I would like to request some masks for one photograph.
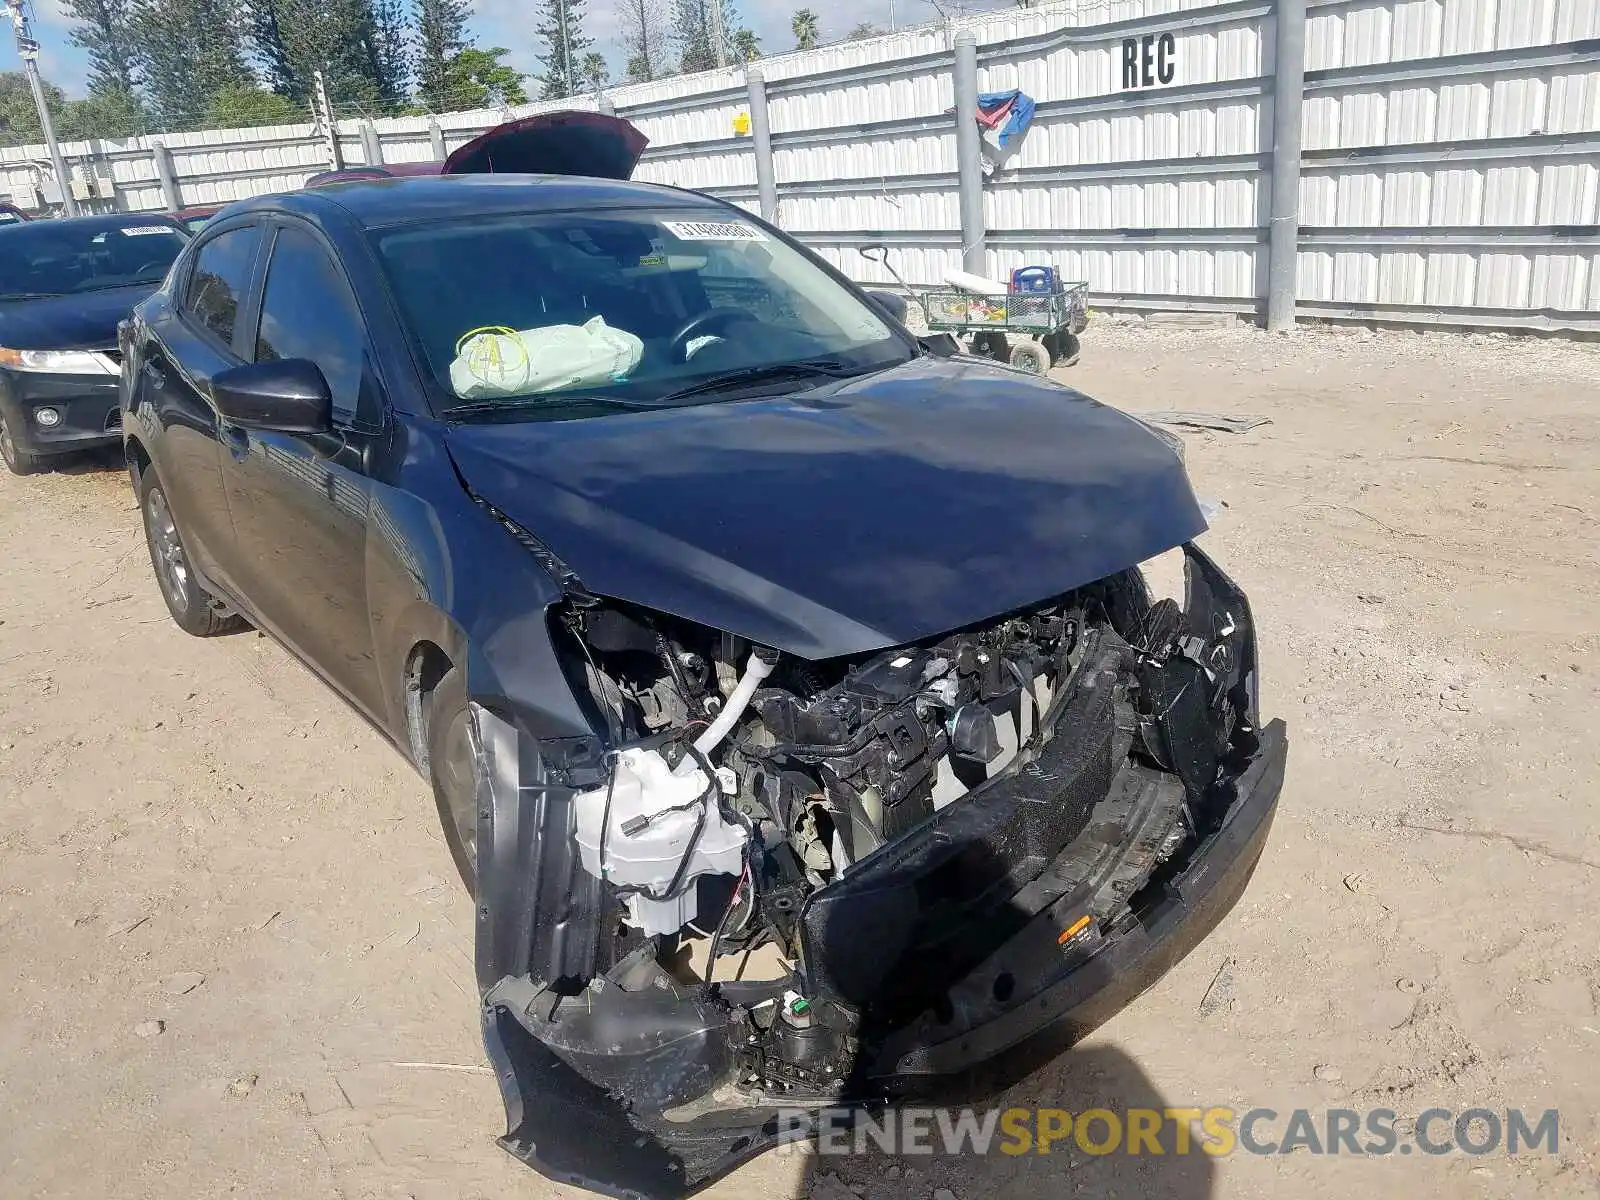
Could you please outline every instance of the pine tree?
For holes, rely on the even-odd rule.
[[[64,0],[63,11],[80,24],[70,34],[70,43],[86,51],[88,62],[88,90],[97,95],[131,94],[135,86],[135,57],[129,37],[130,0]]]
[[[254,54],[271,89],[299,106],[310,103],[316,71],[323,71],[330,100],[335,106],[365,112],[388,110],[394,103],[385,85],[372,0],[246,0],[245,13]]]
[[[252,53],[271,90],[297,104],[309,103],[308,83],[299,79],[290,58],[281,26],[279,0],[245,0],[244,16]]]
[[[384,108],[392,113],[403,106],[407,98],[409,79],[406,20],[401,0],[371,0],[372,50],[372,64],[375,81]]]
[[[565,98],[579,93],[584,87],[582,65],[593,44],[583,33],[583,22],[586,0],[542,0],[539,21],[534,30],[535,37],[543,43],[544,49],[539,56],[544,81],[541,95],[543,99]]]
[[[209,98],[226,87],[254,86],[255,80],[246,63],[237,8],[227,0],[139,0],[129,15],[128,36],[132,58],[155,116],[165,125],[195,127],[202,119]]]
[[[679,55],[679,69],[685,73],[710,70],[716,66],[715,55],[711,45],[706,0],[674,0],[673,27],[672,37]]]
[[[660,0],[621,0],[618,15],[621,26],[621,40],[627,58],[626,76],[632,82],[649,81],[669,73],[670,69],[667,59],[669,32]]]
[[[452,59],[472,42],[465,25],[471,13],[470,0],[413,0],[413,71],[418,102],[435,112],[450,111],[456,103],[451,94],[450,64]]]
[[[742,61],[736,34],[742,27],[731,0],[674,0],[672,39],[679,50],[680,69],[686,73],[713,69],[718,66],[718,48],[714,45],[711,5],[718,5],[721,18],[722,37],[721,58],[727,63]]]

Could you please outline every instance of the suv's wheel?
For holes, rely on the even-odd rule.
[[[454,667],[443,676],[430,695],[426,715],[429,772],[445,840],[468,893],[476,894],[479,787],[478,744],[472,727],[463,671]]]
[[[33,474],[43,469],[46,464],[46,457],[22,449],[16,443],[4,412],[0,414],[0,459],[12,473],[21,476]]]
[[[228,611],[218,599],[203,587],[191,566],[181,535],[167,501],[163,487],[153,467],[147,466],[139,478],[139,499],[147,543],[153,568],[169,611],[180,628],[194,636],[209,637],[239,631],[248,625],[243,618]]]

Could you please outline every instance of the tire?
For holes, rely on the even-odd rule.
[[[1004,363],[1009,361],[1011,350],[1009,340],[1003,331],[977,331],[971,338],[972,354]]]
[[[244,618],[231,612],[223,602],[203,587],[190,565],[180,532],[166,500],[164,488],[153,467],[147,466],[139,477],[138,495],[149,554],[158,585],[174,622],[187,633],[199,637],[210,637],[233,633],[248,627]]]
[[[425,712],[429,773],[445,841],[469,895],[476,895],[479,769],[477,740],[471,722],[463,672],[458,668],[450,668],[431,692]]]
[[[1078,364],[1081,352],[1081,344],[1078,336],[1062,329],[1047,336],[1042,343],[1050,354],[1052,367],[1069,367]]]
[[[1012,367],[1035,375],[1045,376],[1050,366],[1050,356],[1043,346],[1034,341],[1019,341],[1010,351],[1009,362]]]
[[[15,442],[6,416],[0,412],[0,459],[11,473],[20,476],[32,475],[46,469],[48,457],[24,450]]]

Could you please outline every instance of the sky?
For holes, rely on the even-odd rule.
[[[782,4],[759,0],[734,0],[743,22],[754,29],[766,54],[794,49],[789,19],[796,8],[809,7],[817,12],[823,41],[835,40],[863,20],[885,29],[889,28],[892,4],[898,25],[922,24],[938,18],[930,0],[783,0]],[[510,50],[507,61],[525,73],[537,72],[539,48],[531,32],[533,4],[528,0],[476,0],[471,29],[480,47],[502,46]],[[41,43],[40,70],[45,78],[63,89],[69,97],[83,95],[86,66],[82,52],[67,42],[72,23],[62,14],[59,0],[32,0],[34,35]],[[585,24],[589,36],[612,64],[613,74],[619,74],[624,58],[620,47],[617,0],[589,0]],[[21,69],[12,38],[0,35],[0,71]],[[1007,5],[1010,0],[971,0],[970,10]]]

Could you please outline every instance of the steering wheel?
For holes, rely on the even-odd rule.
[[[669,343],[669,354],[672,362],[681,363],[688,361],[688,344],[697,337],[718,335],[731,325],[755,320],[750,314],[742,309],[727,307],[715,307],[695,316],[683,324],[672,336]]]

